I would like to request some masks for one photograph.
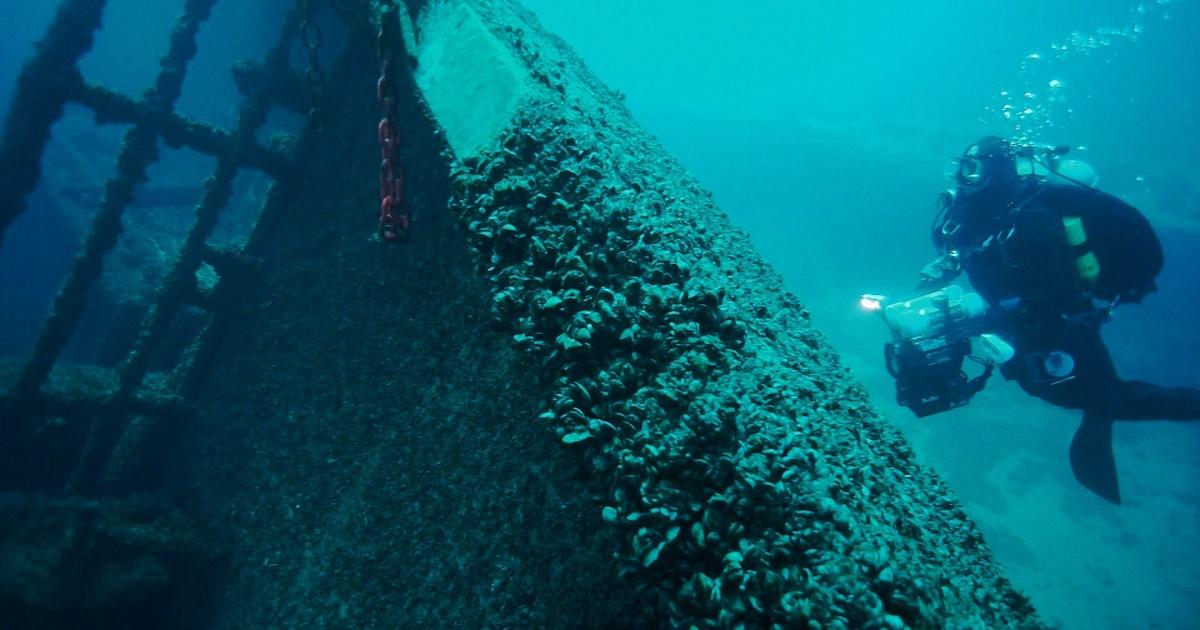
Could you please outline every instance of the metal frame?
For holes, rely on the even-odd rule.
[[[298,158],[258,145],[254,137],[273,107],[290,105],[279,87],[303,75],[288,67],[288,50],[307,16],[299,8],[289,11],[280,35],[260,67],[255,85],[238,87],[245,93],[235,131],[231,133],[174,112],[190,62],[197,52],[196,34],[217,0],[187,0],[174,28],[156,80],[139,101],[86,81],[76,65],[91,47],[107,0],[63,0],[34,57],[24,66],[0,146],[0,247],[9,226],[26,208],[26,198],[40,180],[42,156],[54,125],[70,102],[92,109],[98,122],[129,123],[114,175],[106,184],[104,196],[70,274],[54,300],[53,307],[13,390],[0,395],[0,422],[5,436],[26,435],[33,417],[46,414],[88,415],[91,423],[79,464],[64,490],[74,493],[96,483],[114,447],[133,432],[124,431],[132,415],[159,420],[189,415],[186,395],[197,384],[218,335],[213,334],[212,318],[174,371],[173,388],[141,392],[150,361],[178,311],[187,303],[218,314],[232,281],[248,267],[246,251],[254,249],[287,202]],[[104,257],[117,245],[122,216],[158,155],[158,139],[172,147],[183,146],[218,159],[181,249],[164,277],[143,320],[133,348],[115,370],[114,386],[103,393],[43,391],[49,376],[86,307],[88,294],[103,269]],[[234,180],[242,167],[260,170],[275,180],[245,247],[240,249],[218,248],[207,243],[221,211],[230,200]],[[212,294],[202,294],[196,285],[196,271],[206,262],[218,271],[219,281]],[[309,135],[318,131],[309,126],[298,144],[297,155],[303,155]]]

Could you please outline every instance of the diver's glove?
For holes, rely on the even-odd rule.
[[[918,291],[926,292],[939,289],[951,283],[960,275],[962,268],[957,251],[950,251],[925,266],[920,272],[921,278],[916,287]]]

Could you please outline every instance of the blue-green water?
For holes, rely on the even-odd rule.
[[[1078,416],[1027,396],[998,377],[968,407],[919,421],[897,404],[879,351],[888,335],[876,319],[855,309],[859,293],[911,296],[919,268],[934,255],[928,237],[931,200],[945,185],[942,164],[980,136],[994,133],[1071,146],[1100,171],[1100,187],[1137,205],[1156,224],[1168,258],[1156,293],[1139,306],[1123,307],[1104,331],[1122,376],[1178,385],[1200,386],[1200,293],[1195,289],[1200,242],[1200,83],[1197,3],[1037,2],[824,3],[607,0],[570,2],[528,0],[546,26],[569,42],[606,82],[624,93],[637,118],[715,193],[718,202],[780,271],[884,411],[914,442],[920,455],[956,488],[1016,584],[1028,592],[1045,617],[1068,628],[1196,627],[1200,612],[1200,423],[1119,423],[1114,444],[1126,505],[1112,507],[1076,485],[1065,456]]]

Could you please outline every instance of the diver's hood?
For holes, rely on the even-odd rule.
[[[972,200],[972,203],[986,203],[1010,199],[1020,180],[1017,169],[1016,152],[1009,142],[997,136],[986,136],[967,148],[957,162],[956,181],[959,187],[959,197]]]
[[[947,168],[947,175],[957,184],[955,188],[940,194],[933,229],[934,246],[947,250],[967,247],[976,244],[996,227],[997,223],[1006,212],[1009,204],[1017,195],[1024,178],[1018,172],[1016,151],[1009,142],[997,136],[987,136],[967,147],[959,158],[952,160]]]

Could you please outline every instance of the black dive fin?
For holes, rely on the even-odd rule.
[[[1070,447],[1070,464],[1077,481],[1085,487],[1106,500],[1119,505],[1121,500],[1112,445],[1112,421],[1108,419],[1096,419],[1085,415],[1075,434]]]

